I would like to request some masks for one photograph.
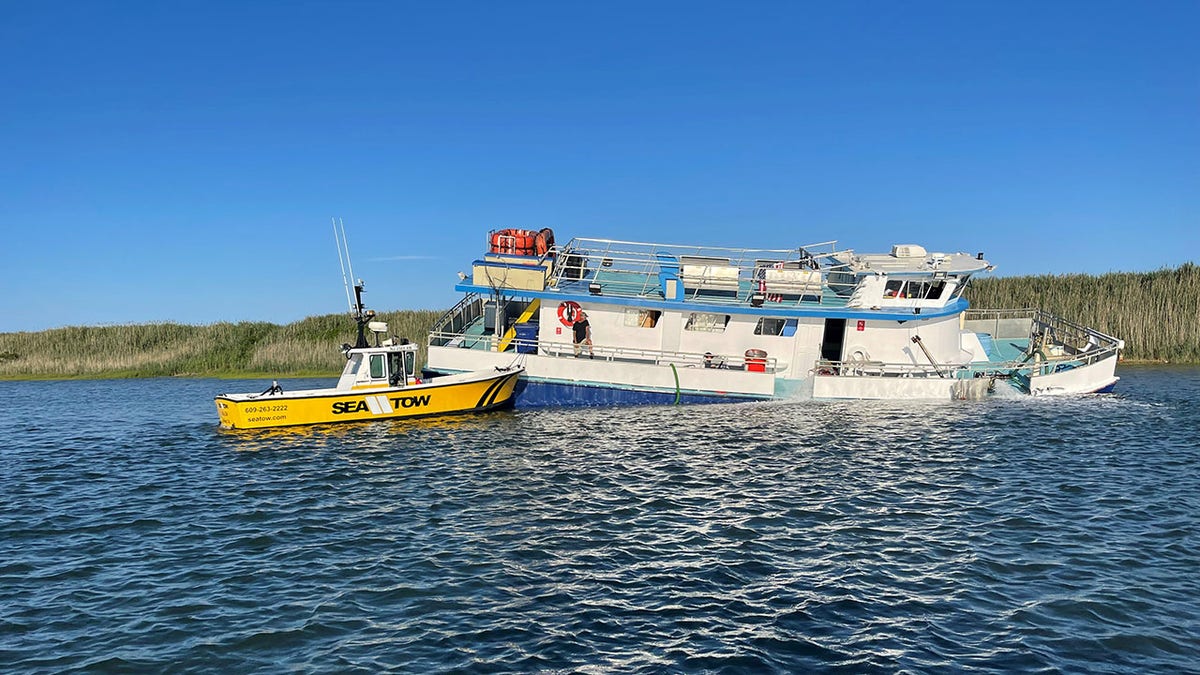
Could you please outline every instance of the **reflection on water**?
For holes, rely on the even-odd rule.
[[[1184,671],[1200,662],[1197,522],[1200,518],[1199,370],[1125,368],[1118,395],[1059,400],[1027,399],[951,403],[822,402],[504,412],[482,415],[234,432],[218,430],[211,396],[218,390],[250,390],[258,384],[202,380],[0,383],[0,464],[5,474],[0,510],[0,659],[18,671],[109,669],[236,671],[288,668],[347,671],[430,670],[802,671],[838,667],[849,671],[946,670]]]

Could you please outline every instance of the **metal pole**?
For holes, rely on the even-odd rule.
[[[945,378],[945,376],[942,372],[938,364],[932,356],[918,335],[914,335],[911,339],[911,341],[919,346],[929,361],[933,366],[940,378]]]

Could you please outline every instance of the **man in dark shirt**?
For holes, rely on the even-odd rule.
[[[583,344],[587,346],[589,358],[594,358],[590,327],[586,313],[581,310],[573,325],[574,349],[574,353],[576,357],[580,357]]]

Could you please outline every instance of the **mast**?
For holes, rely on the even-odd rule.
[[[365,310],[363,304],[361,295],[364,291],[364,282],[360,279],[354,287],[355,305],[353,313],[357,326],[357,339],[354,348],[362,348],[370,346],[365,334],[365,328],[367,324],[374,316],[374,312],[370,310]]]

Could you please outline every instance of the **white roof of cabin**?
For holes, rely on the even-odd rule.
[[[949,274],[967,274],[982,271],[991,267],[988,262],[966,253],[949,253],[931,252],[921,256],[899,256],[892,254],[859,254],[854,257],[850,267],[856,271],[903,272],[909,273],[926,272],[945,272]]]

